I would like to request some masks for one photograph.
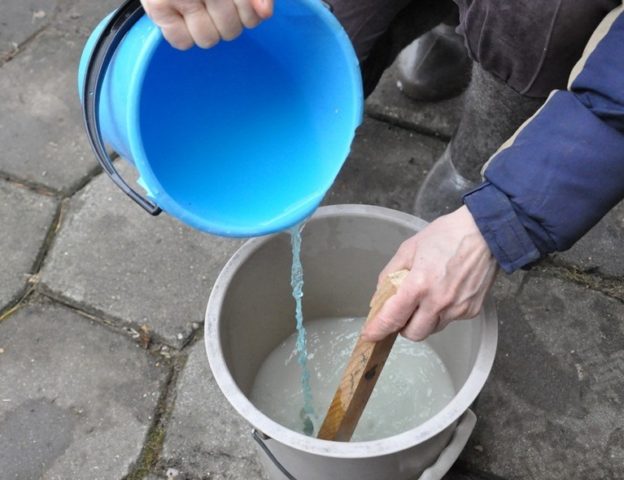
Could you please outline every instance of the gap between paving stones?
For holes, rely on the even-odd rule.
[[[380,112],[376,112],[366,110],[366,116],[370,118],[392,126],[430,137],[447,142],[451,140],[451,137],[438,131],[414,124],[408,121]]]
[[[50,290],[44,285],[39,284],[36,289],[38,293],[50,299],[67,307],[87,315],[95,321],[104,325],[115,332],[128,336],[136,341],[141,342],[142,334],[142,325],[116,317],[66,297]],[[149,336],[149,351],[171,352],[170,355],[183,350],[191,344],[198,333],[193,332],[180,347],[179,349],[169,343],[156,333],[150,330],[148,334]]]
[[[35,287],[31,285],[26,287],[25,286],[25,291],[19,295],[14,301],[9,302],[5,308],[0,311],[0,323],[6,319],[10,317],[16,312],[23,306],[26,305],[30,297],[35,291]]]
[[[547,275],[580,285],[603,294],[624,304],[624,281],[618,278],[596,273],[594,269],[584,270],[560,260],[550,258],[546,258],[533,267],[532,271],[543,273]]]
[[[89,171],[80,179],[65,192],[61,192],[65,198],[70,198],[78,193],[85,187],[95,178],[101,174],[103,170],[99,164]],[[110,158],[114,161],[119,158],[117,154],[110,154]]]
[[[7,304],[4,308],[0,309],[0,322],[11,316],[15,312],[19,309],[21,305],[26,303],[31,295],[36,290],[39,279],[39,274],[46,256],[59,227],[62,218],[65,201],[61,201],[58,205],[41,247],[30,269],[30,274],[22,290],[18,293],[14,299]]]
[[[50,24],[48,23],[40,28],[34,32],[22,42],[14,47],[14,49],[8,52],[3,54],[0,58],[0,68],[1,68],[19,55],[31,43],[48,28]]]
[[[102,167],[98,164],[89,171],[81,178],[68,188],[66,191],[54,189],[34,181],[16,177],[0,170],[0,177],[10,183],[17,184],[22,186],[36,193],[63,199],[71,198],[85,187],[95,178],[103,172]],[[113,161],[120,157],[115,153],[110,153],[110,156]]]
[[[138,459],[128,475],[121,480],[142,480],[151,475],[165,475],[170,466],[159,464],[169,421],[175,405],[178,379],[183,372],[189,356],[186,352],[195,344],[203,339],[203,327],[199,327],[190,337],[186,343],[171,360],[171,367],[156,408],[154,415],[154,420],[147,433],[145,442]],[[191,479],[188,475],[184,478]]]
[[[154,419],[149,429],[142,449],[136,462],[131,469],[130,473],[121,480],[142,480],[156,469],[162,450],[166,433],[167,425],[175,403],[176,387],[178,379],[186,364],[189,355],[182,355],[172,359],[169,373],[162,390],[154,414]]]
[[[32,268],[32,273],[29,281],[35,288],[39,280],[38,276],[48,252],[60,227],[66,205],[66,200],[61,200],[58,205],[55,213],[47,232],[42,245],[38,253]]]
[[[186,352],[195,344],[203,339],[203,327],[201,327],[192,334],[190,339],[172,360],[172,366],[157,405],[154,421],[147,434],[145,443],[138,459],[132,470],[123,480],[142,480],[150,475],[165,475],[170,466],[159,463],[167,431],[168,424],[175,405],[178,379],[183,372],[189,356]],[[185,479],[191,480],[191,477],[185,474]]]
[[[26,302],[30,295],[36,290],[51,299],[79,311],[86,311],[79,305],[70,305],[66,299],[60,299],[38,287],[40,272],[48,253],[61,226],[69,200],[83,189],[95,178],[104,172],[102,168],[98,165],[66,193],[55,191],[45,186],[32,182],[21,180],[0,172],[0,177],[10,183],[15,184],[41,195],[52,197],[60,200],[56,211],[41,247],[30,270],[30,275],[21,291],[0,310],[0,322],[10,316],[20,308],[21,304]],[[112,153],[110,158],[114,161],[119,157],[116,153]],[[166,342],[160,342],[171,348]],[[101,315],[98,311],[93,315]]]
[[[4,180],[11,184],[17,185],[38,194],[50,197],[54,197],[57,198],[62,196],[62,192],[53,189],[47,186],[29,180],[16,177],[6,172],[0,171],[0,179]]]

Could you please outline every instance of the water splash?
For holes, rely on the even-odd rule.
[[[301,261],[301,232],[306,223],[302,222],[292,227],[289,231],[291,235],[292,258],[291,279],[292,294],[296,304],[295,313],[297,334],[296,347],[298,362],[301,368],[301,381],[304,405],[300,413],[300,417],[304,424],[304,434],[312,436],[314,432],[314,420],[316,416],[313,405],[313,398],[310,383],[310,374],[307,362],[308,358],[306,342],[306,332],[303,322],[302,302],[303,292],[303,269]]]

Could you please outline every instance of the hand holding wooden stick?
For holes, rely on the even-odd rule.
[[[359,337],[323,423],[318,434],[318,438],[327,440],[344,441],[349,441],[355,429],[395,341],[398,332],[389,335],[381,341],[375,342],[366,341]],[[403,280],[410,271],[400,270],[387,276],[375,293],[371,301],[370,308],[366,323],[372,320],[377,314],[387,299],[394,295]]]

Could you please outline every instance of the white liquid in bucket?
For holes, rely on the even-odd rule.
[[[315,436],[331,401],[364,322],[364,318],[330,318],[316,320],[306,323],[308,345],[307,366],[309,370],[315,416],[306,416],[313,422],[313,432],[307,431],[304,422],[306,415],[302,408],[301,373],[297,359],[297,332],[283,342],[265,359],[255,379],[250,398],[254,405],[273,420],[294,431]],[[437,414],[456,394],[445,365],[433,349],[425,342],[417,343],[398,337],[365,410],[352,437],[352,441],[364,441],[384,438],[412,429]]]

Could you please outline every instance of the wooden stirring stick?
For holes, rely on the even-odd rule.
[[[318,439],[341,441],[349,441],[356,427],[394,343],[398,333],[394,333],[377,342],[366,341],[359,337],[318,434]],[[375,317],[387,299],[394,295],[403,280],[410,271],[400,270],[387,276],[375,293],[371,301],[370,310],[365,325]]]

